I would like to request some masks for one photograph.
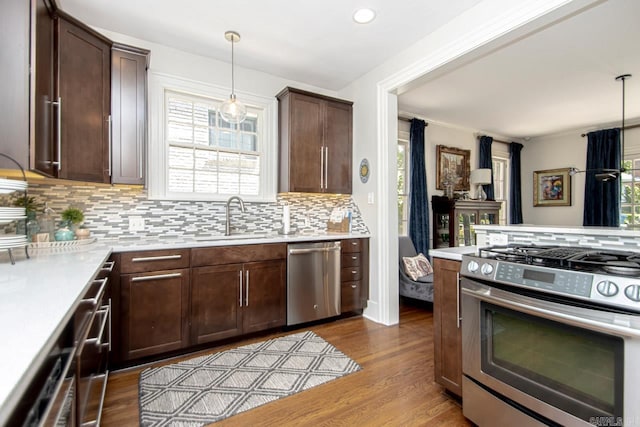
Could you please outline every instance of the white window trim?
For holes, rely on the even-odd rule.
[[[226,201],[230,195],[204,195],[196,193],[170,193],[168,189],[168,154],[169,148],[165,141],[165,90],[185,93],[196,96],[203,96],[219,99],[226,99],[229,95],[229,89],[224,87],[157,72],[151,72],[149,76],[148,165],[147,181],[148,185],[148,198],[154,200]],[[277,182],[278,147],[277,142],[277,100],[273,97],[266,97],[240,92],[236,92],[238,98],[246,105],[263,110],[262,116],[261,133],[263,137],[258,148],[261,158],[260,196],[242,196],[244,200],[256,202],[272,202],[276,200]]]

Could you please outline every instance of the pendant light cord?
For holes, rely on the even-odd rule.
[[[233,36],[231,37],[232,51],[232,91],[231,96],[234,100],[235,98],[234,79],[234,51],[235,37]],[[623,83],[624,85],[624,80]]]
[[[630,78],[632,74],[625,74],[616,77],[616,80],[622,80],[622,112],[621,135],[621,164],[620,171],[621,173],[626,171],[624,166],[625,146],[625,87],[625,83],[626,79]]]

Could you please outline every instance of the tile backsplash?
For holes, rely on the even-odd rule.
[[[92,236],[104,238],[146,237],[220,234],[225,232],[225,202],[147,200],[147,191],[136,186],[73,185],[30,182],[28,192],[43,208],[45,202],[59,215],[65,208],[74,207],[81,209],[85,215],[84,225],[91,230]],[[352,232],[368,232],[357,206],[349,195],[329,195],[305,193],[285,193],[277,195],[277,202],[266,203],[245,202],[245,213],[241,212],[238,201],[231,203],[231,221],[232,231],[270,232],[282,228],[282,203],[287,202],[290,206],[291,228],[306,232],[324,232],[332,210],[337,207],[352,210]],[[129,232],[129,220],[130,216],[142,216],[145,220],[145,231]],[[7,205],[9,201],[0,199],[0,206]]]

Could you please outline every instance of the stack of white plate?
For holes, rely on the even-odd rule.
[[[24,219],[26,219],[25,208],[19,207],[0,207],[0,225],[8,224],[13,221]]]
[[[3,234],[5,235],[0,234],[0,249],[9,249],[14,248],[23,247],[27,246],[28,242],[27,240],[27,236],[23,235],[9,234]]]
[[[11,193],[15,191],[24,191],[27,187],[28,183],[25,181],[21,181],[10,179],[0,178],[0,194],[7,194]]]

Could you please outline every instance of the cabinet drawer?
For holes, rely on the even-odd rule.
[[[341,249],[342,253],[362,252],[361,251],[361,239],[346,239],[341,241]]]
[[[348,267],[360,266],[362,257],[361,253],[355,252],[351,252],[353,253],[343,253],[341,256],[341,268]]]
[[[189,268],[189,249],[173,249],[169,250],[162,250],[131,252],[126,252],[121,254],[121,273],[135,273],[185,268]]]
[[[277,243],[275,244],[266,244],[231,246],[197,248],[191,249],[191,263],[192,267],[228,264],[279,259],[286,259],[286,252],[287,246],[283,243]]]
[[[344,267],[342,268],[341,269],[341,282],[362,280],[361,279],[362,275],[362,269],[359,267]]]
[[[351,311],[361,309],[363,308],[362,303],[362,281],[351,281],[342,283],[341,288],[341,311],[342,313]]]

